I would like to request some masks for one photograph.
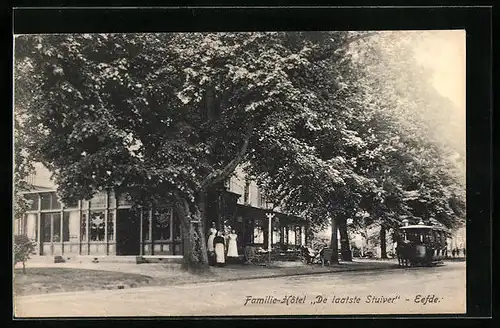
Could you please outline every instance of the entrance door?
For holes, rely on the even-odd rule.
[[[135,213],[128,209],[119,209],[117,215],[116,227],[117,229],[116,233],[117,247],[116,251],[117,255],[140,255],[140,218]]]

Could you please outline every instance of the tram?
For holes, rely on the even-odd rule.
[[[416,225],[407,225],[399,228],[399,238],[396,249],[399,266],[403,267],[414,266],[431,266],[442,263],[442,261],[447,255],[447,240],[450,236],[450,232],[446,228],[435,225],[427,225],[420,223]]]

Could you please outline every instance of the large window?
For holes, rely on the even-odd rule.
[[[76,211],[70,212],[64,212],[63,217],[63,242],[78,242],[79,238],[79,230],[80,212]]]
[[[153,214],[153,239],[160,241],[168,241],[172,240],[172,233],[173,217],[171,208],[162,208],[154,211]]]
[[[42,213],[41,216],[42,242],[61,242],[61,217],[60,213]]]
[[[42,193],[40,194],[41,204],[41,210],[56,210],[61,209],[61,205],[55,192],[51,192],[49,193]]]
[[[89,224],[89,233],[90,241],[103,241],[105,240],[104,235],[105,237],[105,218],[104,211],[91,211],[90,213]]]

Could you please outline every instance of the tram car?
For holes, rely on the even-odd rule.
[[[431,266],[443,263],[443,259],[447,257],[447,240],[450,236],[450,232],[444,227],[432,225],[416,224],[418,225],[407,225],[399,228],[399,234],[396,250],[399,266],[403,267],[424,266]]]

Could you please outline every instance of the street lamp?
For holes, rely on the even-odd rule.
[[[272,240],[272,221],[275,215],[273,214],[275,213],[266,213],[266,217],[268,218],[268,249],[269,263],[271,262],[271,258]]]

